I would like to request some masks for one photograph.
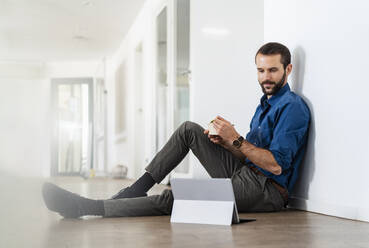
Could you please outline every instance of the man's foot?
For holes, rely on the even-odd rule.
[[[84,215],[104,215],[104,206],[102,200],[93,200],[82,197],[76,194],[63,189],[51,183],[44,183],[42,189],[42,193],[44,201],[46,205],[49,210],[57,212],[61,215],[66,218],[76,218],[80,217]]]
[[[143,192],[139,192],[135,190],[131,190],[133,189],[130,187],[126,187],[128,188],[124,188],[110,198],[112,199],[116,199],[129,198],[142,197],[146,197],[147,195],[147,193]]]

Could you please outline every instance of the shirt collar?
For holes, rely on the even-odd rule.
[[[288,91],[290,91],[290,88],[288,83],[286,83],[286,85],[281,88],[277,93],[268,99],[267,100],[267,96],[264,94],[262,98],[260,100],[262,106],[264,107],[265,104],[269,105],[273,105],[274,104],[279,100],[282,95]]]

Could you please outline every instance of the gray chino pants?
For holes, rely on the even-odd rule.
[[[240,212],[268,212],[281,210],[285,204],[281,194],[265,176],[256,174],[244,164],[240,159],[236,157],[230,152],[219,145],[212,143],[203,132],[204,130],[201,126],[193,122],[187,121],[182,124],[172,135],[166,144],[156,155],[149,165],[145,168],[152,176],[157,183],[160,183],[165,177],[169,173],[178,165],[191,149],[192,151],[212,178],[231,178],[233,186],[237,207]],[[159,195],[152,195],[147,197],[129,198],[104,201],[105,217],[121,216],[141,216],[170,215],[172,210],[173,200],[172,190],[166,189]]]

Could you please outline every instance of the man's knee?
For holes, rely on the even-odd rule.
[[[190,121],[186,121],[181,124],[180,128],[184,128],[182,129],[187,130],[198,132],[203,132],[204,130],[205,129],[198,124],[194,122]]]
[[[169,189],[165,189],[159,196],[156,203],[159,205],[160,205],[161,209],[163,210],[165,214],[171,214],[173,205],[174,199],[172,192],[173,191]]]
[[[185,141],[188,146],[192,149],[194,144],[198,143],[198,141],[203,139],[203,138],[208,136],[204,134],[204,128],[203,128],[198,124],[194,122],[188,121],[184,121],[181,125],[176,131],[176,133],[180,135]]]

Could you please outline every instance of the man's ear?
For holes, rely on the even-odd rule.
[[[292,66],[293,68],[292,64],[288,64],[290,65],[287,65],[286,70],[286,74],[289,75],[292,71]]]

